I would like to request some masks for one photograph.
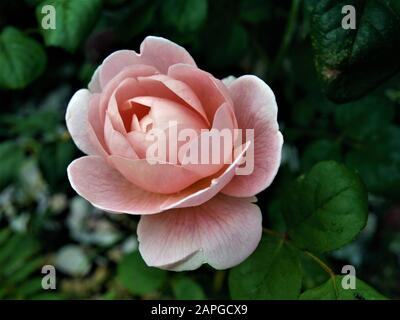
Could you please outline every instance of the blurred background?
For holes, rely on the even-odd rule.
[[[395,56],[398,61],[398,18],[389,33],[383,33],[379,41],[372,39],[365,56],[355,56],[356,64],[345,67],[345,73],[330,65],[329,52],[343,45],[336,37],[331,49],[327,38],[320,39],[320,29],[312,29],[322,21],[315,11],[318,1],[217,0],[57,0],[47,1],[25,0],[1,0],[0,5],[0,299],[198,299],[229,298],[228,271],[216,271],[206,265],[193,272],[173,273],[146,267],[137,250],[136,228],[139,217],[108,214],[94,208],[71,189],[66,174],[66,165],[81,155],[68,134],[64,119],[67,103],[75,91],[86,86],[96,68],[108,54],[120,49],[139,50],[140,43],[148,35],[163,36],[185,47],[193,56],[199,67],[220,78],[232,75],[255,74],[268,83],[275,92],[279,108],[279,121],[285,140],[281,169],[273,185],[258,196],[265,227],[284,232],[286,227],[280,211],[288,183],[311,168],[318,161],[332,159],[345,163],[359,172],[368,188],[370,213],[367,227],[353,243],[324,257],[337,272],[347,263],[356,265],[357,275],[390,298],[400,298],[400,78],[394,74],[399,64],[392,63]],[[315,264],[304,262],[303,290],[325,282],[328,275]],[[57,290],[44,291],[41,287],[41,267],[46,264],[55,265],[57,272]],[[57,32],[50,33],[40,27],[44,15],[41,10],[44,4],[53,4],[57,10]],[[333,4],[341,1],[320,1]],[[357,4],[367,1],[346,1]],[[341,18],[340,11],[333,16]]]

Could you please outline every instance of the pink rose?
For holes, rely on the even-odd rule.
[[[82,89],[75,93],[68,105],[66,116],[67,127],[76,145],[87,155],[72,162],[68,168],[68,176],[71,184],[77,193],[99,208],[110,212],[142,215],[138,227],[139,249],[147,265],[176,271],[197,269],[204,262],[217,269],[225,269],[239,264],[253,252],[260,241],[262,230],[260,209],[254,204],[255,195],[269,186],[276,175],[280,162],[283,139],[277,123],[277,106],[273,92],[264,82],[255,76],[247,75],[232,81],[228,86],[208,73],[198,68],[189,53],[183,48],[163,38],[148,37],[142,42],[140,54],[129,50],[117,51],[106,58],[96,71],[87,89]],[[170,162],[171,151],[166,162],[149,163],[148,154],[149,142],[146,136],[151,129],[158,128],[167,131],[171,129],[167,124],[174,120],[179,130],[190,128],[198,132],[205,129],[254,129],[254,138],[250,143],[242,138],[243,148],[237,152],[231,147],[230,154],[235,156],[230,163],[204,164],[190,164]],[[254,169],[250,175],[234,175],[250,144],[254,151]],[[178,144],[174,153],[194,142],[195,138],[184,144]]]

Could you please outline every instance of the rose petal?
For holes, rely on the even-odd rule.
[[[139,250],[147,265],[174,271],[193,270],[206,263],[217,269],[224,269],[232,267],[242,262],[255,250],[261,238],[262,232],[262,217],[259,207],[245,200],[219,195],[200,206],[182,209],[174,209],[160,214],[141,217],[138,227]]]
[[[182,102],[193,109],[201,115],[208,126],[210,123],[199,99],[193,91],[188,85],[183,82],[169,77],[161,74],[157,75],[145,77],[139,77],[138,81],[150,84],[153,83],[154,87],[148,93],[154,92],[158,93],[158,92],[162,91],[161,88],[166,88],[172,92],[178,99],[174,99],[165,94],[164,96],[158,95],[156,96],[163,97],[179,102]]]
[[[164,203],[161,208],[162,210],[166,210],[174,208],[180,208],[196,206],[200,205],[211,199],[213,197],[232,180],[235,174],[235,170],[242,160],[244,155],[250,146],[250,141],[244,145],[239,147],[240,151],[235,161],[231,164],[221,173],[215,176],[212,176],[198,182],[199,185],[194,184],[194,185],[182,191],[178,196]]]
[[[114,52],[103,61],[99,74],[99,81],[102,87],[104,88],[106,84],[127,66],[139,64],[153,66],[160,72],[166,74],[168,70],[169,66],[179,63],[190,64],[188,65],[196,66],[195,62],[188,52],[182,47],[166,39],[159,37],[150,36],[145,38],[141,45],[139,54],[131,50],[122,50]]]
[[[183,159],[179,159],[182,166],[194,172],[203,177],[206,177],[216,173],[232,158],[232,153],[233,149],[235,122],[231,119],[230,110],[227,103],[223,103],[216,112],[214,116],[212,127],[213,130],[206,132],[202,132],[198,137],[183,145],[179,151],[183,158],[187,154],[185,153],[195,150],[197,146],[198,157],[208,156],[208,163],[201,163],[195,164],[187,163],[183,163]],[[225,141],[224,136],[220,135],[223,131],[221,130],[227,130],[230,134],[232,141],[226,140]],[[218,143],[218,139],[220,143],[220,148],[216,150],[214,143]],[[215,141],[213,136],[217,137]],[[209,148],[206,151],[207,144]],[[218,161],[212,162],[213,159]]]
[[[93,118],[97,118],[98,128],[92,123],[92,124],[100,142],[104,145],[104,135],[103,128],[105,120],[105,115],[111,99],[115,93],[119,86],[124,85],[124,83],[129,82],[131,83],[126,90],[129,94],[130,91],[129,88],[137,87],[136,86],[135,78],[139,76],[147,76],[155,74],[157,72],[155,68],[150,66],[142,65],[134,65],[126,67],[120,72],[105,86],[101,95],[98,103],[93,106],[93,111],[90,112],[93,113]],[[116,121],[120,121],[123,119],[116,113],[117,118],[111,120]],[[115,127],[120,127],[123,134],[124,132],[123,128],[116,123],[115,122]],[[140,84],[137,88],[131,90],[140,90]]]
[[[141,64],[140,58],[135,51],[129,50],[121,50],[114,52],[105,59],[102,64],[99,73],[99,81],[103,89],[107,84],[109,82],[119,73],[125,68],[132,65]]]
[[[88,85],[88,89],[89,89],[91,93],[99,93],[103,90],[102,89],[100,82],[100,72],[101,66],[102,65],[98,66],[93,74],[91,79]]]
[[[208,126],[201,117],[195,112],[173,101],[167,99],[151,96],[139,96],[129,100],[131,101],[151,108],[149,114],[153,120],[156,128],[162,128],[162,129],[170,127],[173,124],[170,122],[176,122],[176,124],[186,125],[188,128],[197,129],[205,128]]]
[[[144,39],[141,45],[140,49],[142,61],[143,64],[147,64],[156,67],[162,74],[167,74],[169,67],[175,64],[181,63],[189,65],[196,67],[196,64],[190,54],[186,50],[186,49],[178,45],[171,41],[161,37],[149,36]]]
[[[229,88],[233,100],[239,128],[244,129],[254,129],[254,170],[252,174],[248,175],[238,175],[233,178],[229,185],[224,188],[222,192],[228,195],[239,197],[248,197],[257,194],[269,186],[272,182],[277,173],[280,163],[283,140],[277,121],[277,107],[274,94],[267,84],[255,76],[246,75],[239,78],[232,83]]]
[[[234,81],[238,78],[232,75],[231,75],[229,76],[228,76],[224,78],[221,81],[225,84],[223,85],[228,86],[234,82]]]
[[[210,74],[204,71],[189,65],[177,64],[170,67],[168,71],[168,76],[183,82],[187,84],[193,91],[200,100],[209,120],[213,119],[216,111],[225,101],[231,109],[232,116],[234,114],[232,105],[232,101],[226,88],[220,80],[216,79]]]
[[[109,152],[108,147],[105,141],[104,136],[104,120],[101,120],[101,116],[99,111],[99,107],[101,98],[101,94],[93,94],[89,102],[89,109],[88,118],[89,126],[88,132],[92,143],[96,148],[98,155],[106,156]]]
[[[169,196],[158,194],[148,192],[134,185],[127,180],[116,170],[109,166],[103,158],[95,156],[85,156],[75,160],[69,165],[67,170],[70,183],[74,190],[81,196],[86,199],[99,209],[115,213],[144,214],[149,214],[161,212],[160,208],[163,203],[169,199]]]
[[[133,184],[123,177],[119,172],[108,165],[105,159],[97,156],[87,156],[75,160],[69,165],[67,170],[70,183],[76,192],[90,202],[96,207],[106,211],[134,214],[152,214],[161,212],[169,209],[196,206],[204,203],[212,198],[233,178],[236,168],[247,148],[247,146],[234,162],[222,173],[216,177],[210,177],[203,181],[201,180],[178,193],[169,195],[149,192],[142,189]]]
[[[139,158],[143,159],[147,158],[146,157],[147,148],[155,142],[148,140],[146,140],[146,133],[144,133],[140,131],[130,131],[126,136],[127,139],[130,144],[135,151]]]
[[[106,142],[109,148],[111,154],[124,157],[131,159],[138,159],[138,156],[133,149],[125,137],[120,132],[116,131],[113,127],[110,119],[108,115],[106,115],[105,128],[104,126],[105,136]]]
[[[147,76],[155,74],[157,71],[154,67],[143,65],[134,65],[125,67],[111,80],[107,84],[102,90],[103,90],[101,94],[93,95],[98,97],[92,104],[90,112],[90,121],[99,140],[104,148],[104,142],[103,129],[105,118],[106,111],[111,99],[115,92],[124,82],[129,81],[134,82],[130,88],[134,87],[136,83],[135,78],[139,76]],[[138,85],[136,90],[140,89],[141,85]],[[142,91],[139,93],[143,95]],[[129,93],[129,87],[128,90]]]
[[[86,89],[81,89],[74,94],[69,103],[67,107],[66,116],[66,122],[68,130],[71,136],[78,148],[82,151],[87,154],[98,154],[98,150],[94,147],[90,139],[88,131],[89,121],[88,123],[89,102],[91,97],[91,93]]]
[[[129,181],[141,188],[150,192],[165,194],[170,194],[178,192],[186,188],[201,178],[194,173],[180,166],[168,163],[159,163],[151,164],[145,159],[133,160],[116,156],[110,156],[109,159],[113,163],[115,168]]]

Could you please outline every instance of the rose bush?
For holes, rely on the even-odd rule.
[[[260,241],[262,230],[260,209],[254,204],[255,195],[269,186],[276,175],[280,162],[283,139],[277,123],[277,106],[273,92],[263,81],[254,76],[246,75],[225,84],[208,73],[198,68],[189,53],[182,47],[163,38],[147,37],[141,45],[140,54],[129,50],[118,51],[108,56],[95,72],[87,89],[78,90],[69,102],[66,115],[67,127],[76,145],[87,155],[72,162],[68,168],[68,176],[71,184],[77,193],[99,208],[110,212],[142,215],[138,227],[139,251],[148,265],[176,271],[197,269],[204,262],[217,269],[224,269],[239,264],[254,251]],[[236,156],[230,164],[188,164],[165,161],[151,164],[146,157],[150,142],[146,138],[151,129],[158,128],[168,131],[170,121],[175,121],[179,130],[190,128],[198,132],[202,129],[254,129],[254,139],[249,143],[244,140],[240,142],[246,147],[235,153],[232,146],[232,155]],[[254,149],[254,171],[249,175],[234,175],[250,144]],[[174,153],[194,142],[195,138],[186,143],[177,145]]]

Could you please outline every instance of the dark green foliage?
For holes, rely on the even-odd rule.
[[[285,239],[266,234],[263,238],[257,250],[244,262],[231,270],[229,278],[229,283],[232,299],[297,299],[300,293],[302,275],[298,252],[292,247],[285,243]]]
[[[295,244],[301,248],[315,252],[324,252],[333,250],[341,247],[354,239],[366,224],[368,211],[367,204],[367,194],[364,186],[360,178],[344,166],[332,161],[318,163],[305,175],[299,177],[288,189],[283,209],[289,235]]]
[[[0,72],[0,87],[14,89],[22,89],[36,79],[44,70],[46,63],[46,55],[44,50],[40,44],[20,31],[13,27],[7,27],[0,33],[0,63],[1,67]]]
[[[400,2],[396,0],[301,0],[283,1],[251,0],[16,0],[0,2],[0,299],[230,299],[373,299],[396,298],[400,296],[400,237],[400,73]],[[175,273],[148,267],[140,256],[136,234],[139,217],[128,215],[113,215],[94,208],[71,189],[66,172],[69,163],[82,155],[72,141],[65,124],[66,105],[75,91],[86,86],[97,66],[112,52],[122,49],[138,50],[143,39],[149,35],[165,37],[185,47],[192,55],[199,67],[221,79],[230,75],[256,74],[274,90],[279,109],[278,118],[285,142],[280,170],[271,186],[257,196],[263,216],[264,232],[260,244],[248,259],[230,270],[215,270],[205,266],[191,272]],[[41,269],[46,263],[57,266],[57,290],[43,291]],[[56,10],[56,30],[41,29],[43,4],[53,5]],[[341,26],[343,5],[353,5],[356,10],[356,30],[344,30]],[[342,286],[342,266],[353,264],[357,273],[356,289],[345,290]]]
[[[400,12],[397,0],[353,0],[349,1],[321,0],[312,7],[312,38],[318,72],[323,82],[328,97],[336,101],[349,101],[362,96],[399,70],[400,64],[398,57],[400,53],[400,42],[399,38],[400,26]],[[342,29],[342,20],[344,16],[341,8],[346,5],[353,5],[356,10],[356,29]]]
[[[342,284],[344,276],[336,276],[332,279],[330,279],[325,283],[318,287],[309,290],[304,292],[300,297],[301,300],[385,300],[386,298],[361,280],[356,279],[356,289],[343,289]]]
[[[42,11],[43,5],[50,5],[55,8],[56,16],[56,24],[55,29],[41,29],[45,42],[47,46],[54,46],[61,47],[71,52],[75,52],[91,30],[97,20],[102,4],[102,0],[88,0],[84,1],[76,0],[47,0],[40,3],[37,7],[37,20],[40,25],[45,15]]]
[[[145,263],[138,252],[136,252],[129,255],[125,256],[123,260],[118,264],[117,278],[125,288],[127,288],[132,294],[139,295],[144,295],[152,293],[160,289],[165,282],[167,276],[166,272],[155,268],[149,268]]]

